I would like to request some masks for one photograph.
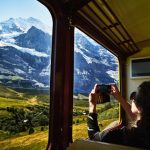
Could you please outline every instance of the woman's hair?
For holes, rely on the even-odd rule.
[[[150,81],[146,81],[144,82],[138,87],[135,98],[136,102],[137,105],[142,108],[149,107],[149,109],[150,109],[149,105],[150,107]]]
[[[136,93],[135,91],[131,93],[130,96],[130,100],[133,100],[134,99],[135,101]]]
[[[135,98],[136,105],[140,107],[141,109],[141,124],[143,127],[145,134],[146,138],[145,142],[146,140],[146,148],[147,146],[149,150],[150,148],[150,81],[146,81],[144,82],[138,87]]]

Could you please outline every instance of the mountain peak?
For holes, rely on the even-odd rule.
[[[39,29],[34,26],[33,26],[26,32],[28,33],[20,34],[19,36],[15,37],[16,43],[18,45],[22,47],[33,48],[31,49],[36,49],[36,51],[47,53],[49,53],[51,45],[51,36],[47,33],[46,33]]]
[[[30,17],[26,19],[29,21],[37,21],[42,22],[38,19],[33,17]]]
[[[0,23],[0,28],[2,32],[3,30],[2,34],[10,33],[11,30],[11,34],[12,33],[17,31],[11,26],[16,26],[18,28],[17,32],[27,32],[32,26],[34,26],[39,29],[40,29],[45,32],[50,34],[51,32],[51,31],[50,27],[41,22],[40,20],[32,17],[30,17],[26,19],[20,17],[18,18],[9,18],[8,20],[1,22]],[[20,28],[20,31],[19,30]]]
[[[9,20],[14,20],[14,18],[9,18]]]
[[[38,32],[43,32],[43,31],[39,29],[34,26],[30,26],[32,27],[26,32],[29,33],[34,30],[36,30]]]

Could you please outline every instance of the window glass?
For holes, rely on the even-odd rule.
[[[109,84],[114,83],[118,85],[118,79],[119,81],[118,72],[118,65],[119,65],[117,57],[115,56],[99,44],[97,43],[85,34],[76,28],[75,30],[74,49],[74,92],[73,99],[74,97],[73,106],[73,140],[75,140],[81,138],[88,138],[87,131],[87,126],[88,104],[88,95],[96,83],[99,84]],[[97,107],[98,119],[99,126],[101,130],[109,126],[112,126],[112,124],[118,123],[119,119],[119,105],[117,101],[112,97],[110,95],[110,102],[105,102],[107,103],[99,104]]]
[[[50,98],[49,94],[50,88],[50,78],[51,58],[52,36],[52,18],[50,13],[45,6],[36,0],[5,0],[0,2],[0,58],[0,126],[0,150],[9,149],[22,150],[26,149],[30,150],[34,149],[38,150],[42,149],[46,149],[48,141],[49,108],[49,104]]]

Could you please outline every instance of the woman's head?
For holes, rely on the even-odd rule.
[[[148,110],[150,110],[150,81],[146,81],[142,83],[137,89],[136,95],[135,98],[135,102],[137,106],[142,108],[143,110],[145,108],[146,110],[148,106]]]
[[[135,100],[136,94],[135,90],[134,93],[133,91],[130,95],[130,100]]]
[[[150,81],[146,81],[144,82],[138,87],[135,99],[135,102],[138,107],[141,108],[141,120],[140,118],[141,122],[140,120],[141,123],[140,123],[144,130],[146,139],[145,140],[145,145],[149,150],[150,148]]]
[[[137,106],[135,101],[136,93],[135,91],[130,94],[131,106],[131,110],[133,114],[137,115],[141,113],[140,107]]]
[[[150,81],[146,81],[144,82],[138,87],[136,92],[132,92],[130,96],[130,100],[132,101],[131,106],[131,111],[136,114],[138,114],[142,112],[144,108],[144,111],[150,110]]]

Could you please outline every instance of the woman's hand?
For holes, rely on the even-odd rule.
[[[121,95],[116,85],[111,85],[111,94],[116,98],[114,99],[118,100],[125,111],[131,118],[134,122],[137,118],[137,114],[133,113],[131,110],[131,105],[127,102],[128,101],[124,99]]]
[[[114,84],[115,85],[111,85],[111,96],[112,94],[115,98],[115,100],[116,98],[119,102],[121,97],[122,97],[119,91],[117,86]]]
[[[92,113],[96,113],[96,104],[99,103],[100,103],[100,93],[96,91],[100,90],[99,89],[99,87],[96,83],[90,94],[89,95],[89,112]]]

